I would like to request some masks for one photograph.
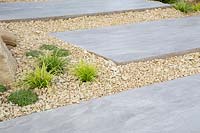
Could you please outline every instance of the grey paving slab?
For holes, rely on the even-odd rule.
[[[147,22],[136,24],[132,24],[116,26],[101,28],[86,30],[82,30],[72,31],[53,33],[52,35],[60,39],[74,44],[80,47],[88,50],[104,57],[112,60],[118,63],[124,63],[132,61],[136,61],[145,59],[161,57],[170,54],[178,54],[184,51],[187,51],[193,49],[200,48],[200,16],[194,16],[196,17],[191,17],[176,19],[165,20],[159,21]]]
[[[167,7],[170,5],[157,2],[154,1],[140,0],[91,0],[59,0],[57,1],[41,2],[11,3],[0,3],[0,20],[4,20],[23,19],[37,18],[54,17],[63,16],[67,17],[71,17],[84,15],[89,14],[95,14],[113,12],[117,11],[136,10],[150,8],[163,7]]]
[[[120,93],[116,95],[104,97],[99,99],[93,100],[76,105],[72,105],[44,112],[33,114],[8,121],[0,123],[0,132],[3,133],[200,133],[200,127],[199,125],[200,121],[200,75],[196,75],[175,80],[135,89]]]

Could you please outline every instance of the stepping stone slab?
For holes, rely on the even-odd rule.
[[[168,4],[164,4],[160,2],[155,1],[139,0],[114,0],[116,1],[110,0],[58,0],[60,1],[38,2],[27,2],[19,3],[21,2],[13,3],[0,3],[0,20],[5,20],[26,19],[43,18],[50,17],[54,17],[65,16],[66,18],[79,16],[84,15],[98,14],[102,13],[115,12],[120,12],[130,10],[137,10],[155,8],[165,7],[169,7],[169,5]]]
[[[147,59],[152,59],[169,55],[176,55],[180,53],[192,50],[200,47],[200,16],[196,16],[194,17],[190,17],[177,19],[163,20],[159,21],[145,22],[137,24],[132,24],[116,26],[86,30],[69,31],[65,32],[53,33],[52,35],[64,41],[69,42],[87,50],[95,53],[104,57],[112,60],[118,63],[125,63],[133,61],[139,61]]]
[[[199,127],[200,119],[199,120],[200,112],[200,74],[188,77],[182,78],[162,83],[152,85],[144,87],[123,92],[118,94],[97,99],[86,102],[76,105],[72,105],[52,110],[21,117],[8,121],[0,123],[0,132],[3,133],[95,133],[159,133],[198,133],[200,130],[200,125]]]

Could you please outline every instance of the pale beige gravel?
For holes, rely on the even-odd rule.
[[[165,9],[161,9],[149,10],[141,12],[130,12],[98,16],[80,17],[72,19],[64,20],[63,19],[44,21],[17,22],[5,23],[0,23],[0,28],[10,31],[18,35],[18,40],[20,40],[20,45],[14,49],[12,51],[17,60],[19,66],[17,74],[17,82],[19,82],[27,71],[33,68],[34,64],[34,60],[26,57],[25,52],[31,49],[36,49],[43,44],[54,44],[60,47],[65,48],[71,51],[70,62],[68,66],[69,71],[59,77],[55,77],[53,87],[35,91],[39,94],[39,100],[36,104],[23,107],[19,107],[7,102],[6,98],[10,93],[16,89],[22,89],[19,87],[13,87],[16,85],[12,85],[12,89],[5,93],[0,93],[0,121],[6,120],[34,112],[39,112],[45,110],[79,102],[116,93],[127,90],[131,88],[136,88],[154,83],[170,80],[189,75],[195,74],[200,72],[200,54],[199,52],[177,57],[174,57],[166,59],[159,59],[145,62],[131,63],[126,65],[118,66],[111,61],[109,61],[88,52],[71,44],[66,43],[50,36],[49,37],[49,32],[54,32],[70,30],[85,29],[115,25],[120,24],[134,23],[171,18],[183,17],[187,15],[170,8]],[[77,63],[81,58],[89,62],[95,64],[99,70],[98,77],[95,82],[82,84],[73,75],[71,69],[75,63]]]

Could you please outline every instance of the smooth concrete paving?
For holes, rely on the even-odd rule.
[[[158,57],[170,54],[178,54],[181,52],[193,49],[200,48],[200,16],[194,16],[196,17],[191,17],[176,19],[157,21],[149,22],[145,22],[137,24],[132,24],[100,28],[87,30],[67,31],[68,32],[53,33],[52,35],[60,39],[74,44],[89,51],[93,52],[104,57],[112,60],[118,63],[124,63],[132,61],[135,61],[152,58],[158,58]]]
[[[82,103],[78,105],[72,105],[49,111],[34,114],[0,123],[0,133],[200,133],[200,127],[199,125],[200,121],[200,75],[196,75],[162,83],[156,84],[149,86],[131,90],[114,95],[101,98]]]
[[[136,10],[152,8],[164,7],[168,7],[170,5],[161,3],[162,2],[143,0],[91,0],[57,0],[59,1],[39,2],[32,2],[4,3],[0,3],[0,20],[5,20],[26,19],[43,18],[50,17],[54,17],[65,16],[66,18],[84,15],[96,14],[112,12],[117,12],[131,10]]]

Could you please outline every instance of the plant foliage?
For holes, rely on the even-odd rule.
[[[192,4],[188,3],[184,1],[179,1],[181,2],[178,2],[174,4],[174,8],[182,12],[187,13],[192,12],[193,11],[193,7]]]
[[[26,56],[36,57],[37,58],[42,55],[44,54],[40,51],[36,50],[31,50],[27,52],[26,51]]]
[[[35,70],[27,75],[24,81],[25,81],[25,84],[29,86],[30,89],[39,88],[48,87],[51,83],[51,79],[52,81],[53,75],[51,73],[47,72],[47,68],[45,64],[43,63],[41,67],[36,67]]]
[[[20,90],[16,91],[10,94],[8,98],[8,102],[9,101],[20,106],[24,106],[29,105],[35,103],[38,99],[38,98],[37,94],[30,90]]]
[[[55,53],[56,54],[51,54],[44,56],[40,58],[39,59],[39,66],[43,66],[41,65],[45,64],[47,72],[51,73],[52,74],[59,74],[64,72],[65,67],[67,63],[67,61],[65,59],[61,58]]]
[[[75,66],[75,70],[73,71],[75,71],[75,75],[83,82],[88,82],[89,80],[89,82],[94,80],[97,75],[97,71],[96,67],[90,64],[85,63],[85,62],[82,61],[80,62]]]
[[[59,50],[55,50],[54,49],[53,54],[58,56],[59,57],[65,57],[69,55],[70,54],[68,50],[64,49],[57,49]]]
[[[0,85],[0,92],[5,92],[7,90],[5,86],[1,84]]]
[[[54,50],[55,51],[59,49],[59,48],[54,45],[45,44],[41,46],[40,49],[43,50]]]

